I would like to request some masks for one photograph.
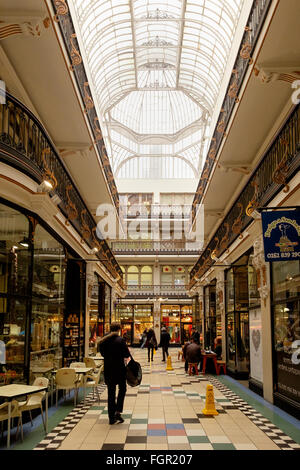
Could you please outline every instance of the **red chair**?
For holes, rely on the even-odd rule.
[[[221,370],[221,368],[223,368],[223,372],[226,376],[226,365],[225,361],[218,360],[220,361],[217,361],[218,370],[217,374],[219,375]]]
[[[189,368],[188,371],[189,375],[193,375],[193,367],[195,371],[195,375],[199,375],[198,368],[198,364],[196,363],[188,363]]]

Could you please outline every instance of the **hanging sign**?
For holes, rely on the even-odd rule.
[[[270,262],[291,260],[300,260],[300,210],[275,211],[270,212],[264,211],[262,213],[262,222],[265,257],[265,261]]]

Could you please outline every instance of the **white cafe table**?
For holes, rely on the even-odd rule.
[[[8,401],[8,418],[7,441],[7,447],[10,448],[10,439],[11,417],[11,401],[16,398],[26,395],[29,395],[44,391],[46,392],[45,405],[45,427],[46,435],[48,432],[48,387],[33,386],[20,384],[11,384],[9,385],[5,385],[0,387],[0,398],[3,398]]]

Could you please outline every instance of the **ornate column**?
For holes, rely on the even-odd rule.
[[[264,258],[264,251],[262,234],[254,241],[254,248],[253,265],[256,270],[258,290],[261,298],[261,315],[262,321],[261,325],[262,347],[262,358],[263,380],[263,393],[266,400],[273,403],[273,379],[272,356],[272,334],[271,311],[271,297],[270,272],[269,267]]]
[[[160,323],[161,313],[160,301],[158,300],[154,300],[153,313],[153,319],[154,329],[157,341],[159,344],[160,338],[160,333],[161,327]]]
[[[216,277],[217,282],[216,285],[216,300],[219,306],[221,314],[222,346],[222,358],[226,363],[226,355],[227,351],[226,344],[226,326],[225,297],[226,293],[225,290],[225,269],[221,268],[218,273]]]

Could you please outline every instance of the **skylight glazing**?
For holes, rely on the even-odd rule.
[[[77,35],[81,37],[86,61],[93,81],[92,86],[101,114],[103,133],[114,173],[116,178],[130,177],[146,177],[140,175],[170,175],[165,177],[198,177],[201,169],[201,162],[208,144],[208,130],[221,85],[244,0],[69,0],[72,6],[73,19]]]

